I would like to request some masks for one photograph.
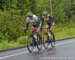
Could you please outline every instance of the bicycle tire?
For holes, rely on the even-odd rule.
[[[33,37],[31,36],[29,36],[27,42],[27,48],[29,52],[29,53],[33,52],[34,48],[34,44]],[[31,46],[31,44],[32,44],[32,45]]]
[[[48,49],[50,44],[49,42],[49,38],[46,43],[45,34],[43,37],[43,44],[45,49]]]
[[[42,40],[38,37],[39,41],[38,39],[37,47],[39,51],[40,50],[42,49]]]
[[[51,35],[50,39],[52,48],[55,47],[55,35],[50,29],[49,33],[50,31]]]
[[[34,34],[38,37],[37,38],[33,37],[38,40],[36,40],[37,44],[36,45],[39,52],[42,48],[42,40],[40,40],[40,37],[36,34]]]

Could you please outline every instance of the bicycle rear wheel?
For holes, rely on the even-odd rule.
[[[37,46],[38,50],[41,50],[42,48],[42,41],[38,36],[38,42]]]

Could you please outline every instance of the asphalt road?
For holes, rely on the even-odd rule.
[[[26,48],[18,49],[4,52],[0,52],[0,60],[75,60],[75,38],[73,38],[71,39],[59,41],[56,42],[56,44],[55,48],[51,48],[51,47],[47,50],[43,48],[39,53],[36,49],[35,52],[31,53],[28,52]]]

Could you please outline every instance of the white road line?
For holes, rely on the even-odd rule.
[[[3,59],[15,56],[23,54],[28,53],[28,51],[24,51],[24,52],[19,53],[7,56],[3,57],[0,57],[0,60]]]
[[[58,46],[70,43],[75,42],[75,40],[71,41],[65,42],[57,44],[55,45]]]
[[[24,52],[19,53],[7,56],[1,57],[0,56],[0,60],[3,59],[15,56],[23,54],[28,53],[28,51],[24,51]],[[70,43],[75,42],[75,40],[71,41],[65,42],[57,44],[55,45],[58,46]]]

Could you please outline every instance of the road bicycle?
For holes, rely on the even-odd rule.
[[[36,31],[37,29],[36,27],[33,32],[30,32],[32,33],[28,36],[27,43],[27,48],[30,53],[34,51],[34,50],[36,46],[39,51],[42,49],[42,44],[43,44],[42,40],[38,35]]]
[[[46,34],[44,32],[43,36],[44,46],[45,49],[48,49],[51,44],[52,49],[55,45],[55,34],[52,32],[54,31],[52,31],[48,28],[49,29],[45,28],[42,28],[45,29],[49,30],[48,31],[47,34],[48,32],[47,41],[46,38]]]

